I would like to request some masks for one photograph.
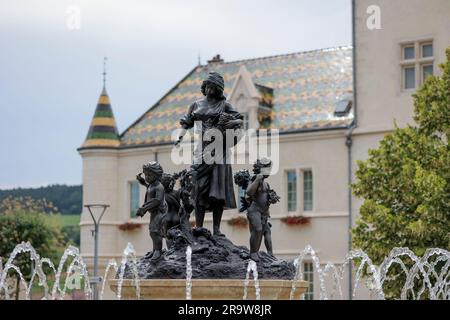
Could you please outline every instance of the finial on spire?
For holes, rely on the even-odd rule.
[[[103,62],[103,86],[105,89],[106,77],[106,65],[107,57],[104,57]]]
[[[199,51],[198,56],[198,66],[201,66],[201,56]]]

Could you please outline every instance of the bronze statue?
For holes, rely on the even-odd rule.
[[[153,245],[153,251],[151,255],[151,260],[156,260],[161,257],[163,240],[162,240],[164,235],[162,230],[162,224],[164,216],[167,212],[167,204],[165,200],[165,196],[164,187],[161,183],[163,172],[161,165],[156,160],[143,165],[143,173],[145,178],[142,177],[142,173],[138,174],[136,177],[139,182],[147,188],[144,203],[137,211],[136,216],[143,217],[148,212],[150,212],[150,219],[149,230]]]
[[[164,216],[162,222],[162,233],[166,239],[167,248],[169,248],[171,244],[171,239],[167,235],[169,230],[172,228],[178,227],[180,224],[179,209],[180,211],[180,194],[179,190],[174,190],[175,183],[178,176],[166,173],[163,173],[162,177],[161,182],[164,187],[164,194],[167,205],[167,212]]]
[[[194,210],[194,206],[190,197],[193,188],[191,171],[184,170],[177,174],[179,180],[180,186],[180,207],[179,211],[180,225],[180,229],[182,234],[191,246],[195,242],[193,237],[191,225],[189,221],[191,212]]]
[[[263,236],[267,252],[273,256],[271,233],[269,218],[270,219],[269,206],[279,201],[280,197],[276,193],[265,180],[269,177],[272,164],[271,160],[264,158],[256,161],[253,167],[254,176],[250,178],[250,175],[247,170],[242,170],[236,173],[234,177],[235,183],[246,190],[246,196],[241,198],[242,206],[240,210],[241,212],[246,210],[249,223],[250,235],[250,258],[255,261],[259,261],[259,251]]]
[[[213,231],[214,235],[223,235],[220,231],[220,225],[224,209],[231,209],[236,208],[232,179],[232,167],[227,160],[228,150],[224,141],[223,147],[222,162],[208,163],[204,161],[205,149],[214,139],[210,141],[203,141],[200,148],[198,145],[195,154],[201,159],[191,166],[193,187],[191,197],[195,205],[195,214],[196,226],[200,228],[203,227],[205,212],[213,211]],[[226,100],[223,94],[224,86],[224,80],[222,76],[215,72],[210,72],[207,78],[201,86],[201,90],[205,98],[195,101],[189,108],[188,113],[179,121],[183,129],[179,139],[174,143],[177,145],[181,142],[186,131],[194,126],[194,122],[200,121],[202,125],[202,133],[204,134],[210,129],[219,129],[224,138],[227,129],[238,129],[242,126],[243,118]],[[237,139],[234,138],[233,145],[237,143]]]
[[[196,204],[192,196],[196,194],[195,167],[178,173],[164,174],[162,167],[156,162],[151,162],[143,166],[144,179],[141,173],[136,176],[137,180],[146,187],[146,195],[144,204],[139,208],[137,215],[142,217],[148,210],[151,215],[149,227],[154,249],[137,262],[138,276],[147,279],[186,279],[188,270],[184,266],[187,262],[187,246],[191,247],[192,279],[235,279],[244,278],[247,272],[248,260],[259,261],[258,270],[264,278],[273,279],[293,279],[296,269],[293,263],[276,259],[272,253],[272,245],[269,218],[269,206],[280,199],[265,180],[269,176],[272,162],[266,159],[260,159],[254,165],[254,175],[250,176],[248,170],[241,170],[234,175],[235,182],[246,190],[246,196],[241,199],[243,206],[240,211],[247,211],[247,217],[250,222],[250,250],[243,246],[237,246],[224,236],[218,237],[212,235],[210,231],[202,227],[192,228],[189,218]],[[131,279],[135,276],[129,266],[124,269],[124,279]],[[259,252],[263,236],[268,253]],[[167,240],[168,248],[163,253],[162,248],[162,240],[164,236]],[[179,189],[174,189],[175,181],[179,181]]]
[[[166,238],[167,248],[169,249],[172,245],[175,238],[180,237],[187,243],[190,245],[195,245],[195,243],[190,222],[190,214],[194,208],[190,197],[192,186],[191,172],[183,169],[181,172],[172,174],[173,175],[165,174],[163,176],[163,184],[165,187],[166,200],[168,204],[168,212],[165,216],[163,224],[163,232]],[[174,185],[176,180],[179,180],[180,189],[174,190]]]

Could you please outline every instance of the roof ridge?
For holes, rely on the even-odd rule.
[[[350,45],[346,45],[348,46],[337,46],[311,50],[294,52],[282,54],[266,56],[262,57],[254,58],[243,59],[223,62],[217,64],[229,64],[242,62],[259,60],[270,59],[274,58],[290,56],[295,55],[312,53],[317,52],[325,52],[341,50],[346,50],[354,48]],[[205,67],[209,64],[204,64],[206,65],[202,65],[202,67]]]

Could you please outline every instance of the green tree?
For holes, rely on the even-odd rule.
[[[0,205],[3,210],[0,213],[0,254],[4,266],[15,246],[23,241],[30,243],[41,257],[49,257],[55,264],[65,246],[65,241],[60,226],[54,218],[47,213],[39,212],[38,209],[43,204],[29,199],[15,199],[7,198]],[[30,281],[32,263],[31,262],[29,253],[20,253],[14,261],[14,264],[19,267],[26,280]],[[9,275],[17,277],[16,300],[18,297],[20,283],[18,274],[11,270]]]
[[[375,263],[381,263],[394,247],[408,247],[417,255],[423,255],[427,248],[436,247],[450,250],[450,155],[448,141],[450,130],[450,48],[446,50],[447,61],[440,66],[443,72],[442,76],[429,76],[423,85],[414,95],[414,116],[415,124],[402,128],[397,127],[381,141],[378,149],[369,150],[369,158],[365,161],[359,161],[356,176],[356,181],[352,186],[354,194],[365,199],[360,209],[360,216],[353,231],[354,239],[353,246],[365,251]],[[389,297],[398,297],[405,280],[402,276],[391,276],[383,289]],[[395,267],[393,273],[401,270]]]

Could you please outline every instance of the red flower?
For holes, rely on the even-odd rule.
[[[142,224],[138,223],[129,222],[125,222],[125,223],[118,225],[118,229],[122,230],[123,231],[133,231],[133,230],[141,228]]]
[[[231,226],[242,227],[246,227],[248,224],[248,220],[245,218],[241,216],[236,217],[232,218],[226,222]]]
[[[281,219],[282,222],[287,224],[288,225],[305,225],[310,223],[310,217],[298,216],[289,216]]]

